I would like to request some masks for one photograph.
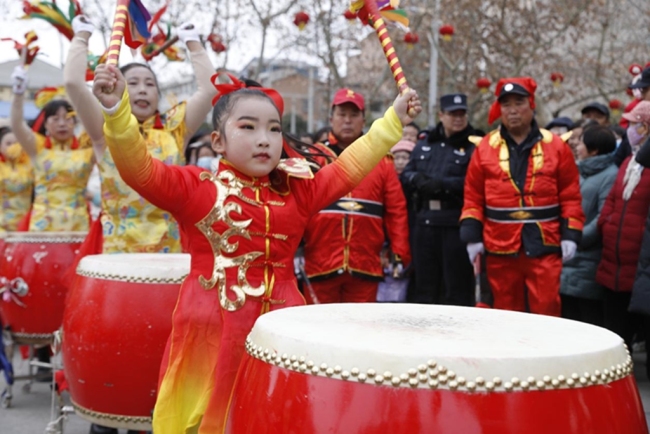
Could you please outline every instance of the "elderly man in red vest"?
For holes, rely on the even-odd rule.
[[[329,206],[311,218],[304,235],[305,270],[311,285],[306,294],[307,303],[375,302],[378,284],[384,277],[379,253],[387,237],[392,250],[406,264],[410,263],[409,234],[406,200],[391,156],[387,155],[352,192]],[[322,152],[336,158],[348,146],[362,135],[365,122],[365,102],[362,95],[350,89],[345,88],[337,91],[333,99],[330,119],[331,131],[326,142],[318,145]]]
[[[581,203],[578,171],[570,148],[558,137],[546,130],[540,129],[534,117],[536,83],[531,77],[501,79],[497,84],[496,93],[497,99],[490,110],[489,124],[500,118],[501,126],[484,137],[472,156],[466,178],[463,210],[461,216],[461,239],[467,243],[468,253],[472,262],[482,253],[486,253],[485,263],[487,278],[493,294],[495,308],[560,316],[559,286],[562,261],[573,257],[581,238],[584,219]]]

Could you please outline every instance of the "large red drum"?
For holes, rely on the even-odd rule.
[[[163,354],[171,329],[173,312],[182,281],[190,270],[190,256],[182,254],[112,254],[88,256],[82,259],[77,269],[77,278],[69,292],[64,315],[62,349],[65,374],[73,404],[78,415],[90,421],[108,427],[141,430],[151,430],[151,415],[155,404],[159,372]]]
[[[291,308],[268,313],[258,319],[246,342],[247,353],[241,365],[229,412],[226,431],[230,434],[262,433],[267,434],[381,433],[546,434],[550,433],[631,434],[648,433],[644,413],[632,372],[632,361],[620,337],[604,329],[577,322],[544,316],[496,310],[442,306],[383,304],[330,304]]]
[[[86,234],[82,232],[13,232],[5,234],[4,243],[4,256],[0,264],[1,295],[0,306],[4,327],[9,327],[14,340],[19,343],[43,344],[51,342],[53,335],[61,326],[68,283],[62,280],[71,265]]]

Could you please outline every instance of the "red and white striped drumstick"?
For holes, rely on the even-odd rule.
[[[118,63],[121,46],[125,31],[126,26],[128,22],[128,9],[130,0],[118,0],[114,18],[107,59],[106,63],[109,65],[117,65]]]

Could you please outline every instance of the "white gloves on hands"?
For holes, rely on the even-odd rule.
[[[84,15],[78,15],[73,19],[72,24],[73,31],[75,35],[77,35],[82,32],[87,32],[91,34],[95,31],[95,27],[88,17]]]
[[[467,250],[470,261],[470,263],[474,263],[474,262],[476,258],[479,254],[483,254],[485,251],[484,246],[485,245],[481,242],[477,243],[468,243],[466,248]]]
[[[562,259],[563,262],[566,262],[570,260],[574,257],[577,250],[577,245],[574,241],[568,240],[561,241]]]
[[[27,86],[28,81],[28,77],[27,72],[22,65],[17,65],[14,69],[11,76],[12,82],[12,89],[14,94],[21,95],[25,93]]]
[[[197,28],[191,23],[183,23],[177,30],[177,34],[180,40],[186,45],[191,41],[201,42],[199,33]]]

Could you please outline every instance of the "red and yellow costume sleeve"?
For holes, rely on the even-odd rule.
[[[584,226],[585,217],[583,213],[578,170],[571,150],[569,146],[561,146],[557,185],[560,207],[561,218],[564,223],[562,230],[562,239],[579,240]],[[572,230],[580,234],[571,234]]]

